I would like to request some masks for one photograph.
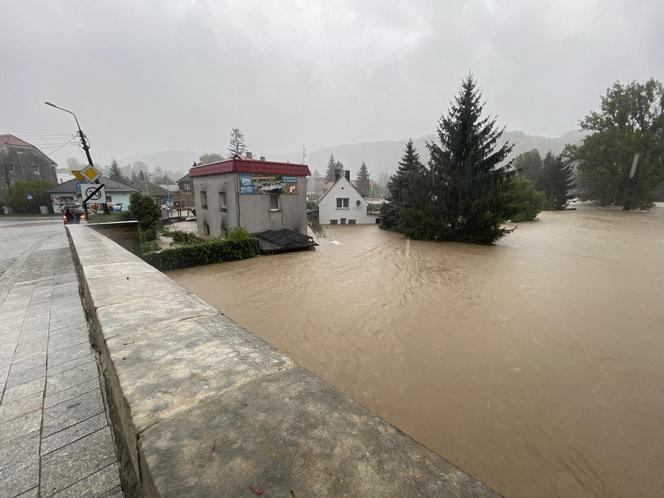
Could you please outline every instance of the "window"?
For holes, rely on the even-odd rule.
[[[356,220],[354,219],[348,219],[348,224],[352,224],[354,225],[356,224]]]
[[[279,210],[279,194],[270,194],[270,210]]]
[[[342,218],[341,217],[340,222],[342,225],[347,223],[345,222],[347,221],[346,218]]]
[[[338,220],[336,219],[330,219],[330,224],[335,225],[337,225],[338,224]]]
[[[348,209],[349,207],[349,198],[337,198],[336,201],[337,209]]]
[[[187,183],[184,183],[183,186],[185,191],[190,191],[191,189],[191,184]]]
[[[201,191],[201,203],[202,209],[207,209],[207,198],[206,193],[205,191]]]
[[[15,172],[14,165],[10,165],[9,167],[9,171],[10,173],[14,173]]]
[[[226,201],[225,192],[219,192],[219,210],[222,212],[227,212],[227,208]]]
[[[358,199],[356,202],[356,206],[360,207],[359,206],[361,205],[361,201]]]
[[[33,169],[34,174],[35,174],[39,175],[40,173],[39,168],[36,166],[34,166]]]

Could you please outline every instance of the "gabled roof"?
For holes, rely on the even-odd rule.
[[[106,192],[138,192],[139,189],[121,183],[102,176],[99,180],[104,184]],[[53,194],[77,193],[76,184],[80,182],[76,178],[68,181],[64,182],[47,191]]]
[[[188,173],[175,182],[178,183],[178,184],[182,182],[188,182],[192,181],[191,178],[191,177]]]
[[[319,205],[322,200],[326,197],[328,193],[332,191],[342,179],[346,181],[350,187],[356,191],[360,198],[364,200],[366,203],[366,200],[357,189],[345,176],[341,176],[340,178],[336,180],[332,186],[324,193],[322,197],[318,200],[317,205]]]
[[[299,176],[309,176],[311,174],[307,165],[240,158],[235,158],[194,167],[189,170],[189,175],[192,177],[213,175],[217,174],[241,172],[248,173],[258,173],[278,175]]]
[[[16,147],[23,148],[27,148],[32,149],[42,156],[50,163],[54,166],[56,166],[56,162],[54,161],[35,146],[13,135],[9,134],[0,135],[0,146]]]

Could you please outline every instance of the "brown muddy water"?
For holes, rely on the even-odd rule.
[[[501,493],[514,497],[633,496],[664,496],[664,207],[646,213],[588,208],[558,213],[543,213],[539,222],[524,224],[493,247],[411,241],[373,226],[333,226],[316,251],[280,255],[171,272],[170,276],[380,416]]]

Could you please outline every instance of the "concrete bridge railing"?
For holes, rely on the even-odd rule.
[[[421,496],[497,496],[493,491],[399,431],[288,358],[114,242],[86,226],[71,225],[67,229],[91,328],[92,341],[99,353],[121,461],[123,485],[128,496],[234,496],[270,496],[301,497],[324,496],[392,497]]]

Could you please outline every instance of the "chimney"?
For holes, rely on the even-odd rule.
[[[334,172],[334,180],[335,182],[340,179],[343,173],[343,170],[339,169],[335,169]]]
[[[253,154],[251,152],[247,151],[246,152],[246,158],[249,159],[253,159]]]
[[[263,161],[267,160],[266,159],[265,156],[260,156],[260,160]]]
[[[348,181],[350,182],[351,178],[350,177],[350,170],[345,170],[344,173],[345,176]]]

